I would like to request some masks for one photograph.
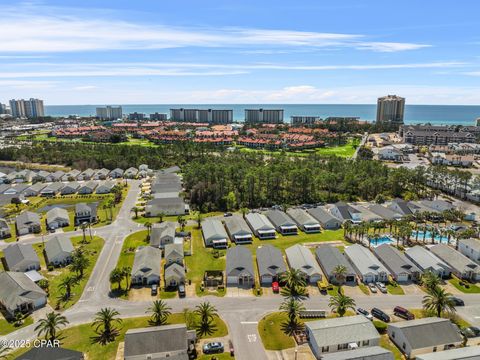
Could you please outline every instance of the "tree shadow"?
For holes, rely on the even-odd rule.
[[[299,322],[296,320],[291,321],[289,320],[290,321],[285,321],[281,323],[281,329],[285,334],[289,336],[293,336],[296,332],[304,330],[305,327],[303,323]]]
[[[197,326],[196,330],[197,336],[201,337],[205,336],[209,336],[213,334],[217,329],[217,327],[212,320],[207,323],[201,323],[198,325]]]

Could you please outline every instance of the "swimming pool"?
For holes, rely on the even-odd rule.
[[[378,246],[384,244],[388,244],[393,243],[393,240],[388,236],[383,236],[377,239],[372,238],[371,241],[371,246]]]
[[[424,231],[412,231],[412,240],[416,240],[414,239],[417,238],[417,232],[418,232],[418,242],[422,242],[424,238]],[[439,235],[437,232],[434,237],[434,241],[438,243],[447,243],[448,241],[448,237]],[[425,242],[429,243],[429,241],[430,243],[432,238],[432,234],[431,232],[427,230],[425,233]],[[451,243],[453,241],[452,237],[451,239]]]

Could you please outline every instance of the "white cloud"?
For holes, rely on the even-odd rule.
[[[80,91],[87,91],[95,89],[97,89],[97,86],[91,85],[86,85],[82,86],[77,86],[73,88],[73,90]]]
[[[129,50],[142,49],[158,49],[184,47],[249,47],[271,48],[278,47],[310,47],[314,48],[345,47],[381,52],[393,52],[419,49],[430,45],[396,42],[380,42],[370,41],[362,34],[348,34],[298,31],[281,29],[206,28],[182,28],[163,25],[147,24],[115,20],[111,19],[111,13],[93,9],[88,13],[57,8],[48,8],[35,5],[2,8],[2,24],[0,31],[2,42],[0,53],[39,53],[89,51],[125,49]]]

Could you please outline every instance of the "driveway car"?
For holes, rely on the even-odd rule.
[[[368,286],[371,292],[373,293],[377,293],[378,291],[376,286],[374,285],[376,284],[370,283],[369,282]]]
[[[223,353],[224,351],[224,347],[223,343],[219,342],[212,342],[205,344],[203,347],[203,353],[206,354]]]
[[[386,287],[383,283],[379,282],[377,282],[376,285],[379,290],[383,293],[387,293],[388,292]]]
[[[373,316],[366,310],[362,308],[357,308],[356,313],[359,314],[364,315],[367,319],[372,320],[373,320]]]
[[[452,303],[453,301],[454,306],[465,306],[465,304],[463,300],[459,298],[455,297],[451,297]]]

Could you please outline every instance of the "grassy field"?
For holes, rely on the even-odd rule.
[[[452,284],[455,288],[464,293],[469,293],[471,294],[476,293],[480,293],[480,287],[474,284],[468,283],[468,288],[466,287],[465,286],[465,282],[462,282],[464,285],[460,285],[461,280],[456,277],[454,277],[448,281]]]
[[[29,325],[33,324],[33,319],[29,316],[24,319],[22,325],[18,326],[16,326],[15,322],[10,322],[5,319],[1,314],[0,316],[0,336],[8,334],[21,328]]]
[[[355,150],[359,143],[358,139],[353,140],[353,139],[347,142],[347,144],[339,146],[329,147],[320,148],[316,149],[316,153],[322,155],[332,156],[345,157],[345,158],[354,156]]]
[[[258,330],[264,346],[266,350],[281,350],[291,348],[295,346],[295,342],[293,338],[285,334],[281,329],[282,323],[286,322],[288,318],[286,313],[280,312],[276,312],[268,315],[261,319],[258,325]]]
[[[447,315],[443,314],[443,317],[447,317],[458,326],[461,328],[463,328],[471,326],[471,324],[456,314],[449,314]],[[436,317],[436,315],[434,312],[423,310],[425,309],[407,309],[414,315],[416,319],[419,319],[427,317]]]
[[[380,340],[380,346],[392,352],[395,360],[403,360],[406,358],[396,346],[389,338],[387,334],[382,334]]]
[[[94,342],[90,339],[96,335],[92,328],[91,324],[85,324],[65,329],[61,333],[62,339],[62,347],[83,352],[89,359],[93,359],[114,360],[116,355],[119,343],[124,341],[125,332],[129,329],[140,328],[149,326],[149,317],[141,317],[137,318],[131,318],[123,319],[120,334],[114,341],[104,346]],[[227,325],[219,318],[215,318],[216,331],[211,335],[205,338],[222,337],[228,335]],[[182,313],[173,313],[168,320],[168,324],[177,324],[186,322]],[[29,349],[23,349],[14,353],[14,358],[27,351]]]
[[[405,294],[401,286],[397,285],[396,286],[391,284],[388,284],[386,285],[388,293],[394,295],[403,295]]]

